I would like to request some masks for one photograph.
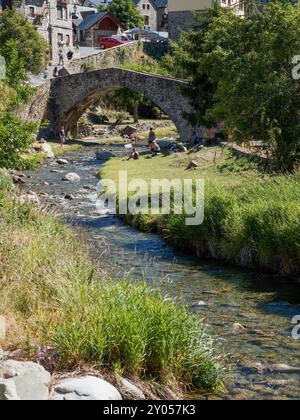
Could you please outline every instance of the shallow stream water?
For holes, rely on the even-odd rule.
[[[172,298],[177,297],[181,299],[193,310],[199,312],[206,322],[210,332],[220,338],[234,366],[232,378],[228,384],[228,393],[218,397],[226,399],[300,399],[300,361],[299,357],[300,341],[292,339],[292,319],[294,315],[300,315],[300,284],[293,283],[287,279],[280,279],[218,264],[188,257],[177,252],[156,234],[145,234],[126,225],[115,216],[97,212],[96,205],[98,180],[97,175],[101,163],[95,159],[95,152],[100,148],[90,146],[80,151],[67,153],[63,158],[68,160],[68,165],[60,165],[53,161],[46,162],[35,172],[30,173],[26,188],[39,194],[43,202],[57,213],[65,218],[66,222],[78,225],[85,231],[92,250],[92,255],[97,259],[109,257],[110,261],[114,263],[120,276],[133,278],[137,281],[144,280],[159,287]],[[62,177],[68,172],[74,172],[81,176],[81,182],[62,182]],[[117,153],[124,154],[124,146],[106,146],[106,150],[113,150]],[[72,199],[65,198],[68,193]]]

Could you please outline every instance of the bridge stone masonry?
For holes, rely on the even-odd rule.
[[[102,97],[117,89],[126,87],[143,94],[163,111],[172,121],[176,127],[182,140],[187,140],[191,134],[192,128],[188,122],[182,115],[189,110],[190,106],[186,98],[182,95],[181,88],[185,86],[187,82],[179,80],[146,73],[133,71],[115,67],[113,68],[107,68],[94,71],[68,75],[51,80],[50,91],[50,96],[51,100],[48,105],[47,118],[50,124],[47,130],[49,134],[53,136],[62,125],[68,130],[73,130],[77,126],[77,122],[85,111]]]

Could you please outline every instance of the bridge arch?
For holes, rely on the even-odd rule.
[[[73,129],[82,114],[100,98],[115,90],[122,88],[128,88],[143,94],[163,111],[172,120],[178,131],[182,140],[186,140],[190,137],[192,128],[182,114],[191,108],[188,102],[181,92],[181,88],[187,83],[180,80],[139,72],[117,68],[110,68],[94,71],[69,75],[52,80],[51,85],[51,96],[52,100],[49,118],[52,130],[55,132],[60,125],[64,125],[69,130]]]

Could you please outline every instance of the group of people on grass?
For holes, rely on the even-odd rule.
[[[161,150],[159,145],[156,140],[156,135],[154,129],[151,127],[149,132],[148,141],[149,146],[151,151],[152,157],[157,156],[160,152]],[[140,157],[140,155],[137,149],[135,148],[133,148],[131,153],[127,160],[129,160],[133,159],[134,160],[138,160]]]

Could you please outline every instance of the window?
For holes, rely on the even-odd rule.
[[[34,17],[35,15],[35,8],[33,7],[29,7],[29,15],[30,17]]]
[[[150,10],[150,5],[148,3],[147,8],[147,10]]]
[[[66,20],[67,22],[68,18],[68,12],[67,7],[63,6],[57,6],[57,19],[60,20]]]
[[[66,35],[66,46],[69,47],[70,45],[70,35]]]
[[[58,41],[58,45],[59,47],[63,47],[64,42],[63,44],[63,42],[64,38],[62,33],[58,33],[57,37]]]
[[[150,17],[148,16],[144,16],[144,22],[145,26],[149,26],[150,24]]]
[[[142,6],[143,10],[146,10],[146,4],[143,4]]]

